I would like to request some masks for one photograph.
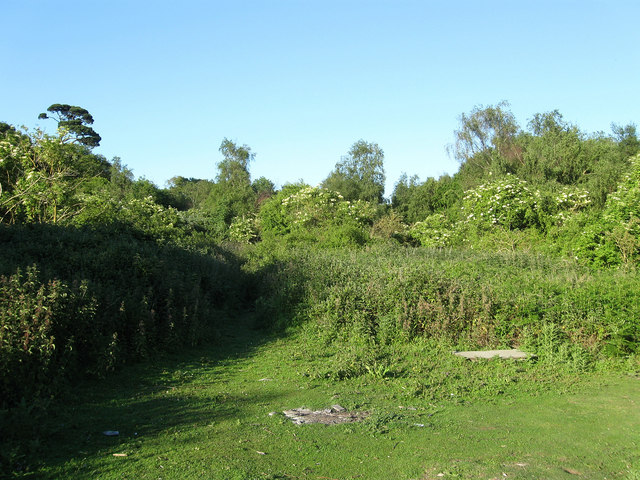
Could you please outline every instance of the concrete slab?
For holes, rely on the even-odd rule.
[[[512,349],[508,350],[498,350],[476,351],[464,351],[460,352],[456,351],[454,354],[468,359],[489,359],[495,357],[506,359],[525,359],[530,357],[531,355],[527,353],[517,349]]]
[[[295,409],[283,411],[284,415],[290,419],[296,424],[319,423],[329,425],[348,422],[352,422],[361,420],[367,416],[368,412],[349,412],[344,408],[339,405],[334,405],[328,408],[322,410],[314,411],[303,407]]]

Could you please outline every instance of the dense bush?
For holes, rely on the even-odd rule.
[[[0,226],[0,317],[3,327],[0,332],[0,379],[2,406],[11,406],[23,398],[54,394],[63,382],[87,374],[99,376],[121,364],[201,342],[213,334],[224,309],[242,305],[247,290],[246,275],[240,271],[240,264],[233,254],[218,247],[211,247],[207,253],[199,253],[169,244],[162,245],[127,232],[111,233],[104,231],[45,225],[11,226]]]
[[[287,186],[278,194],[263,204],[257,219],[261,237],[266,240],[282,240],[292,243],[315,243],[323,246],[332,247],[362,245],[369,240],[370,227],[378,215],[378,209],[376,205],[362,200],[350,201],[344,199],[340,193],[318,187],[312,187],[301,184]]]
[[[269,285],[281,285],[282,296],[273,295],[260,301],[276,304],[301,321],[309,321],[328,342],[335,339],[381,343],[421,336],[433,337],[470,347],[503,347],[526,344],[535,346],[547,323],[555,326],[559,336],[565,343],[593,355],[628,354],[636,350],[640,334],[640,327],[635,320],[640,314],[640,306],[633,292],[640,288],[640,279],[630,273],[612,271],[593,274],[574,263],[534,254],[508,252],[502,254],[467,251],[451,251],[382,246],[365,250],[332,252],[291,250],[273,253],[279,260],[270,259]],[[296,295],[291,295],[286,286],[296,285]]]
[[[623,264],[629,266],[637,265],[640,254],[640,155],[630,158],[630,167],[615,191],[608,196],[603,210],[583,211],[566,219],[564,227],[554,232],[555,238],[551,239],[562,246],[561,250],[575,257],[594,268],[605,268]]]

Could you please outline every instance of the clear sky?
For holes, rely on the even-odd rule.
[[[2,62],[0,69],[0,121],[55,132],[55,122],[36,119],[52,102],[84,106],[95,118],[94,128],[104,139],[96,151],[109,159],[118,155],[137,177],[146,177],[162,187],[173,175],[214,179],[223,137],[250,146],[257,156],[250,169],[253,179],[264,175],[279,185],[301,179],[314,185],[322,181],[357,139],[378,143],[384,151],[388,196],[402,172],[422,178],[457,172],[458,164],[445,153],[463,112],[507,100],[522,127],[536,113],[559,109],[566,119],[588,132],[609,131],[611,123],[640,123],[640,2],[607,0],[468,1],[360,0],[149,1],[125,0],[2,0],[0,11]]]

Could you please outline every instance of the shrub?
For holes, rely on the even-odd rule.
[[[234,218],[229,228],[229,238],[234,241],[241,243],[248,244],[254,242],[258,237],[258,232],[255,217],[242,216]]]
[[[603,212],[586,213],[574,216],[570,221],[566,222],[566,231],[560,233],[560,237],[567,243],[566,249],[570,249],[575,256],[595,268],[609,267],[623,264],[636,264],[640,255],[640,155],[630,159],[630,170],[623,178],[616,191],[607,198]]]
[[[285,289],[295,284],[296,295],[278,296],[277,305],[290,313],[289,322],[309,321],[326,342],[339,340],[361,344],[383,344],[417,337],[431,337],[463,347],[505,347],[524,344],[543,349],[542,337],[549,333],[541,327],[547,323],[562,334],[555,341],[582,358],[613,355],[627,355],[634,352],[640,339],[640,328],[635,320],[640,314],[640,307],[633,293],[640,285],[634,274],[621,272],[605,272],[591,273],[574,263],[549,258],[539,254],[506,251],[502,253],[396,248],[386,245],[357,250],[315,251],[291,249],[274,252],[268,277],[270,285],[278,285],[278,291],[289,292]],[[266,302],[276,302],[268,288],[262,288],[260,296]]]
[[[312,187],[304,185],[296,185],[285,188],[277,195],[264,203],[258,215],[258,223],[260,227],[260,234],[263,239],[288,238],[288,243],[316,243],[329,247],[359,245],[367,242],[369,237],[368,230],[377,216],[377,206],[361,200],[351,202],[346,200],[338,193],[319,187]]]
[[[495,226],[499,226],[511,229],[521,229],[540,226],[537,207],[539,192],[530,188],[526,182],[508,174],[505,178],[497,180],[488,184],[484,184],[468,192],[463,199],[462,207],[464,222],[473,226],[480,230],[487,230]]]
[[[101,376],[120,365],[159,353],[197,344],[215,334],[217,311],[242,305],[249,290],[246,278],[235,255],[211,244],[205,254],[123,233],[42,225],[0,226],[0,268],[2,296],[0,303],[3,378],[1,398],[10,405],[27,397],[55,392],[60,384],[87,375]],[[23,382],[10,390],[11,382]]]
[[[456,229],[459,228],[455,223],[451,222],[443,213],[437,213],[431,215],[421,222],[416,222],[409,230],[409,236],[418,242],[422,246],[430,248],[441,248],[453,245],[456,241],[457,233]]]
[[[19,270],[12,276],[0,276],[0,342],[0,388],[3,408],[18,404],[23,398],[44,397],[52,395],[60,386],[60,380],[71,375],[79,367],[74,359],[76,355],[74,336],[70,334],[78,324],[92,325],[95,317],[96,301],[88,295],[86,282],[72,287],[58,280],[51,280],[45,283],[41,282],[36,267],[29,267],[24,273]]]

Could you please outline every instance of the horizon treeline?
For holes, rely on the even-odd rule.
[[[633,160],[640,147],[635,125],[612,125],[611,133],[588,133],[566,120],[558,110],[534,115],[522,128],[505,101],[493,106],[479,106],[462,115],[448,152],[461,164],[457,173],[423,180],[405,173],[398,180],[388,200],[384,196],[385,173],[383,148],[374,142],[358,139],[317,188],[300,181],[277,188],[267,177],[252,179],[249,168],[256,155],[250,148],[225,138],[220,146],[221,159],[213,180],[174,176],[163,189],[144,178],[136,179],[118,157],[110,161],[92,151],[102,138],[90,127],[94,118],[82,107],[55,104],[39,117],[58,121],[58,135],[20,129],[0,122],[0,222],[7,224],[45,223],[118,229],[127,224],[143,234],[176,240],[199,234],[220,241],[253,242],[282,240],[291,244],[313,244],[330,247],[365,244],[388,238],[404,244],[437,247],[505,245],[534,247],[560,252],[597,266],[625,264],[637,257],[637,207],[624,207],[613,194],[626,185],[628,201],[636,194],[628,175],[638,174]]]

